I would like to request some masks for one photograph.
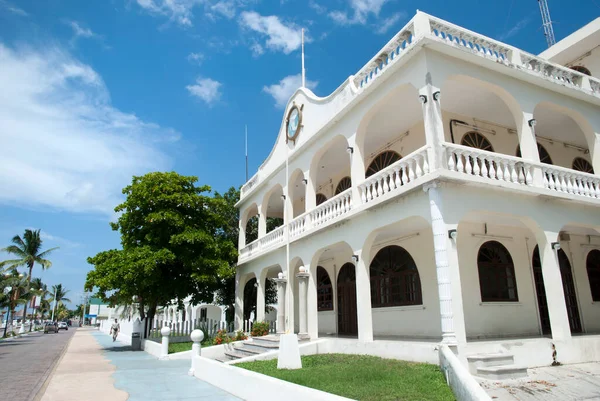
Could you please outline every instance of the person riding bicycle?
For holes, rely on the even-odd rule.
[[[120,326],[117,319],[116,318],[114,322],[111,326],[111,333],[113,338],[113,342],[115,342],[117,337],[120,330]]]

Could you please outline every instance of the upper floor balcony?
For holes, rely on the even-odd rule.
[[[328,98],[320,99],[305,90],[296,93],[288,106],[286,116],[294,103],[303,105],[303,127],[298,141],[289,141],[281,134],[269,159],[243,188],[240,203],[240,264],[315,232],[396,197],[401,197],[433,179],[449,180],[536,196],[552,197],[600,205],[600,177],[593,172],[600,171],[600,146],[596,146],[600,133],[600,81],[479,35],[422,13],[418,14],[373,60]]]

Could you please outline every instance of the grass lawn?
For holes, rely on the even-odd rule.
[[[234,365],[243,368],[305,386],[361,401],[437,401],[456,400],[451,390],[446,384],[444,376],[437,365],[408,362],[370,356],[337,354],[302,356],[303,369],[297,370],[277,370],[277,360],[249,362]]]
[[[173,343],[169,343],[169,354],[191,350],[193,342],[189,342]],[[204,348],[212,346],[212,343],[204,343],[204,341],[201,345],[202,348]]]

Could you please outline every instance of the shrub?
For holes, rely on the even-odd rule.
[[[251,334],[253,337],[264,336],[269,334],[269,329],[270,327],[269,322],[262,321],[264,322],[255,322],[252,327]]]
[[[233,340],[228,336],[226,330],[219,330],[213,340],[213,344],[215,345],[219,345],[229,343]]]
[[[233,339],[233,341],[238,341],[247,340],[248,336],[246,335],[245,334],[242,330],[238,330],[235,334],[235,336]]]

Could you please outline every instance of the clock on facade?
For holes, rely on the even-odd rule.
[[[287,132],[287,141],[295,141],[299,133],[301,127],[302,117],[302,110],[303,106],[298,107],[295,103],[288,113],[286,130]]]

